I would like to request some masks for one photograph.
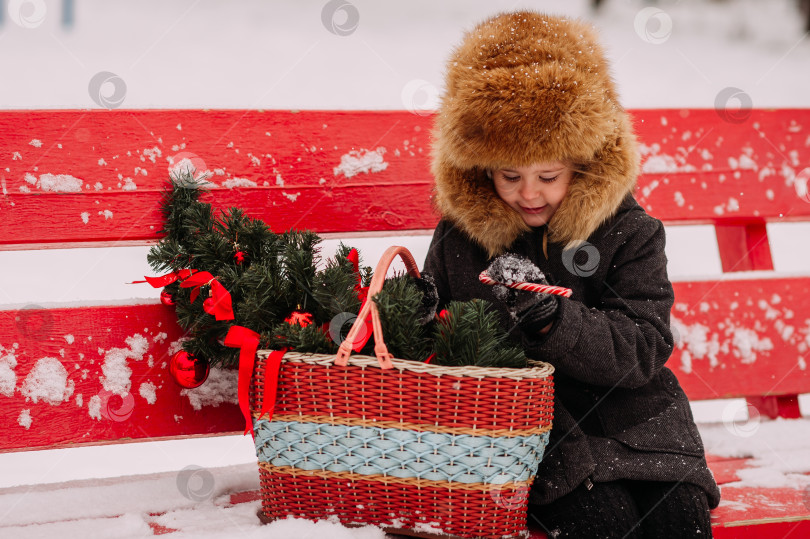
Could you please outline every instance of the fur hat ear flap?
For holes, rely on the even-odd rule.
[[[635,135],[628,128],[622,130],[620,135],[614,138],[613,142],[605,145],[585,167],[587,171],[570,184],[568,192],[548,225],[549,240],[567,247],[574,246],[586,240],[600,226],[613,215],[629,192],[634,191],[639,164],[639,154],[635,151],[636,145]]]
[[[438,212],[452,222],[486,251],[489,257],[497,256],[521,234],[530,230],[519,215],[500,198],[494,188],[492,180],[487,177],[487,170],[482,168],[460,169],[444,162],[433,162],[433,172],[436,179],[433,201]]]

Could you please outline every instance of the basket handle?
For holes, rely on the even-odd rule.
[[[368,290],[367,299],[346,337],[340,346],[334,364],[341,366],[346,366],[352,350],[352,344],[364,327],[366,319],[371,315],[372,325],[372,331],[375,341],[374,351],[382,369],[390,369],[394,367],[391,361],[392,355],[388,351],[383,339],[382,328],[376,304],[372,297],[381,291],[389,268],[396,256],[400,257],[404,263],[408,274],[417,278],[421,277],[417,265],[412,255],[407,248],[400,246],[391,246],[384,253],[379,261],[375,270]]]

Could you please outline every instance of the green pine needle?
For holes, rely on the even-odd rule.
[[[527,360],[522,349],[512,343],[500,325],[496,312],[488,308],[488,302],[478,299],[465,302],[452,302],[446,307],[447,314],[434,325],[435,358],[430,363],[449,366],[470,365],[485,367],[500,367],[523,368],[528,366]]]

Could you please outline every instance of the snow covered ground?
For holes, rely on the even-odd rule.
[[[810,44],[793,0],[659,1],[607,0],[599,13],[591,13],[588,0],[516,2],[511,0],[393,1],[354,0],[345,3],[314,0],[291,2],[190,0],[113,2],[78,0],[72,29],[61,26],[60,2],[53,0],[5,1],[0,19],[0,108],[97,108],[89,88],[98,72],[110,72],[99,93],[119,98],[124,108],[431,109],[441,89],[445,58],[464,30],[485,17],[500,11],[529,8],[591,19],[601,32],[625,106],[632,108],[669,107],[715,107],[722,89],[737,88],[732,103],[760,107],[810,107],[809,86]],[[257,487],[251,440],[231,436],[201,439],[0,455],[0,537],[130,537],[150,534],[145,515],[154,510],[171,510],[158,523],[195,537],[290,537],[381,538],[379,529],[349,530],[327,523],[286,522],[259,528],[255,518],[256,502],[227,507],[227,492]],[[121,284],[147,272],[144,248],[122,248],[0,253],[0,305],[121,300],[137,295],[154,300],[156,292]],[[745,484],[803,484],[810,461],[800,450],[810,437],[810,420],[768,422],[749,417],[743,401],[695,403],[694,410],[701,427],[708,451],[721,455],[751,454],[761,464],[760,471],[746,472]],[[719,256],[704,226],[667,229],[671,278],[720,274]],[[809,224],[786,224],[768,227],[777,271],[808,272],[810,255],[795,249],[796,239],[810,236]],[[214,485],[201,501],[184,496],[177,483],[180,472],[192,464],[210,472]],[[390,239],[353,241],[370,261],[376,259]],[[428,243],[425,237],[400,238],[421,261]],[[66,490],[47,483],[81,480]],[[117,476],[151,474],[137,480],[115,481]],[[688,267],[678,254],[688,252],[701,254],[690,257]],[[63,269],[58,279],[48,271],[54,264]],[[803,396],[804,414],[810,415],[810,401]],[[48,524],[72,516],[81,520]]]
[[[18,538],[85,537],[137,537],[151,535],[150,523],[181,531],[176,536],[221,539],[233,537],[315,539],[327,535],[335,539],[383,539],[387,536],[379,528],[370,527],[351,529],[326,521],[315,523],[291,518],[262,527],[256,517],[259,501],[231,504],[231,493],[258,489],[258,476],[255,462],[228,466],[184,466],[179,462],[172,462],[181,470],[106,479],[94,479],[49,485],[31,485],[0,489],[0,537]],[[810,432],[810,419],[765,421],[752,420],[730,412],[722,423],[700,425],[700,429],[708,452],[718,456],[754,458],[750,468],[738,472],[741,480],[727,486],[789,487],[810,489],[810,462],[806,450]],[[157,454],[138,452],[138,459],[150,464],[158,464]],[[66,464],[57,458],[50,468],[51,473]],[[241,440],[241,446],[250,446],[249,440]]]

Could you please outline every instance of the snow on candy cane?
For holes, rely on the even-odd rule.
[[[569,298],[572,294],[572,290],[568,288],[551,285],[545,285],[527,282],[519,281],[508,283],[503,283],[490,278],[485,269],[479,275],[479,280],[483,283],[489,285],[502,285],[511,288],[534,292],[558,295]]]

